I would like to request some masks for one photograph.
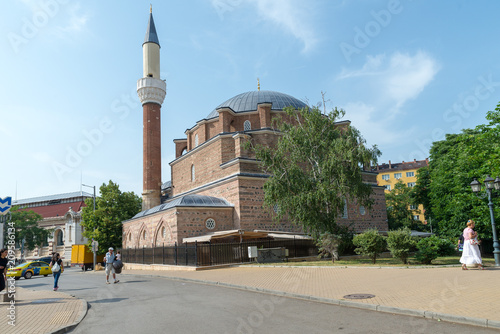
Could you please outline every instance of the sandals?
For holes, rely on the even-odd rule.
[[[467,270],[469,269],[465,266],[467,265],[462,265],[462,270]]]

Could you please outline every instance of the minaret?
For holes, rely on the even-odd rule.
[[[160,79],[160,46],[154,23],[151,7],[148,25],[143,47],[143,78],[139,79],[137,83],[137,92],[143,107],[143,196],[142,209],[147,210],[160,204],[161,188],[161,106],[166,95],[166,82]]]

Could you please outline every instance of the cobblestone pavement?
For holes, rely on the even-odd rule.
[[[4,321],[0,326],[2,334],[33,334],[58,333],[63,332],[67,329],[77,325],[83,318],[87,311],[87,302],[64,293],[51,291],[35,291],[16,286],[14,304],[10,304],[5,302],[0,302],[0,318]],[[11,319],[15,319],[15,326],[8,324]]]

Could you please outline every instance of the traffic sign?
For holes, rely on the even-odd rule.
[[[12,198],[10,197],[6,197],[3,199],[0,198],[0,215],[5,215],[9,212],[11,208]]]

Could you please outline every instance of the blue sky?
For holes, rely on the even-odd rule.
[[[346,117],[359,129],[370,145],[377,144],[383,154],[379,162],[425,159],[432,141],[443,139],[445,133],[455,133],[485,122],[484,115],[500,101],[500,26],[498,22],[499,1],[431,0],[338,1],[332,0],[192,0],[153,2],[153,13],[161,47],[161,77],[167,81],[167,94],[162,109],[162,147],[163,181],[171,180],[169,164],[174,158],[174,138],[185,138],[184,131],[206,116],[220,103],[239,93],[256,90],[259,77],[262,89],[282,92],[314,104],[321,100],[321,91],[326,92],[329,107],[337,106],[346,109]],[[3,145],[0,169],[0,197],[12,196],[20,199],[80,190],[80,183],[99,186],[111,180],[119,184],[121,190],[142,194],[142,110],[136,94],[136,82],[142,75],[142,45],[148,21],[150,1],[108,1],[20,0],[3,3],[0,13],[0,72],[3,83],[0,92],[0,135]]]

